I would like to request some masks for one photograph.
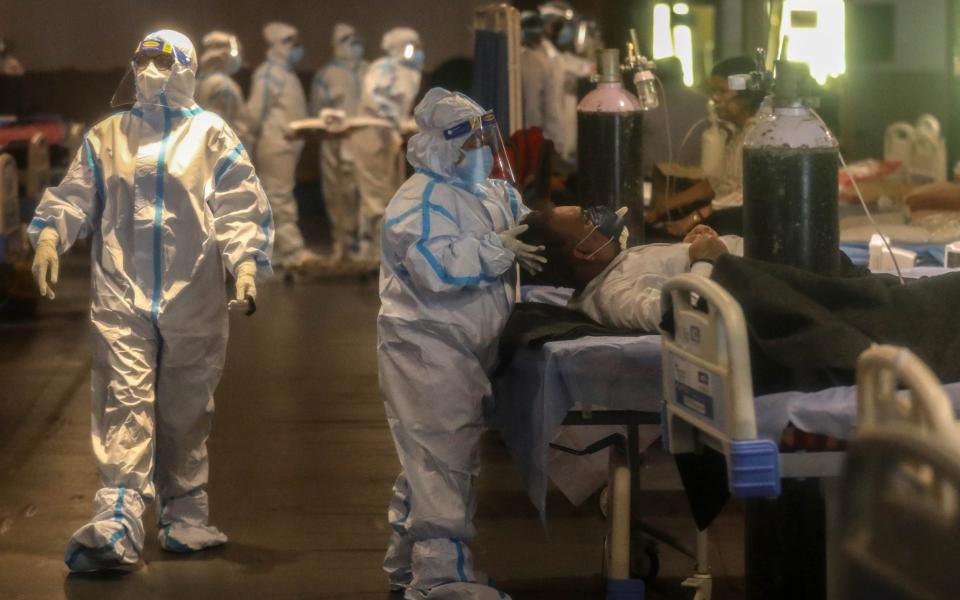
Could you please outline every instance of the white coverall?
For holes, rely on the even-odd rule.
[[[214,392],[222,371],[228,334],[225,271],[253,259],[261,276],[269,276],[273,230],[270,209],[246,151],[222,118],[199,108],[193,101],[196,63],[192,44],[183,34],[161,30],[147,37],[171,42],[192,64],[175,64],[160,95],[145,95],[138,76],[137,102],[130,111],[112,115],[91,127],[60,186],[46,189],[28,231],[35,246],[45,228],[55,228],[60,255],[80,239],[92,236],[92,307],[94,350],[92,374],[92,440],[102,486],[94,498],[93,520],[75,533],[66,549],[65,563],[76,572],[135,564],[145,543],[141,517],[146,504],[157,497],[161,547],[175,551],[195,550],[224,543],[227,537],[208,523],[206,440],[210,432]]]
[[[506,597],[479,582],[466,544],[475,533],[472,521],[475,510],[473,482],[479,471],[479,441],[484,422],[483,405],[491,396],[490,372],[496,358],[498,338],[514,303],[515,254],[504,248],[496,232],[513,227],[526,211],[516,190],[503,181],[489,180],[472,186],[452,174],[464,138],[444,140],[442,130],[484,111],[467,97],[436,88],[429,92],[414,113],[420,130],[409,142],[407,158],[418,171],[403,184],[386,208],[380,282],[381,311],[378,317],[378,358],[380,382],[389,423],[402,468],[389,509],[389,521],[394,529],[384,564],[393,588],[406,588],[405,598],[501,598]]]
[[[296,29],[286,24],[272,23],[264,27],[264,37],[270,45],[266,60],[253,73],[248,109],[254,121],[254,133],[258,134],[254,157],[259,175],[272,207],[276,226],[276,263],[280,266],[297,266],[312,255],[305,248],[304,240],[298,225],[298,207],[294,192],[296,167],[304,145],[304,141],[286,139],[289,121],[307,118],[306,100],[301,83],[289,60],[292,46],[283,40],[296,35]]]
[[[560,139],[560,100],[558,96],[559,87],[556,81],[557,73],[553,67],[550,59],[541,45],[537,47],[524,47],[521,51],[521,74],[524,126],[526,128],[536,127],[541,128],[546,138],[552,141]]]
[[[633,247],[620,252],[601,274],[594,278],[581,292],[570,300],[568,307],[583,312],[597,322],[612,328],[630,329],[657,332],[662,317],[660,306],[662,285],[671,277],[691,270],[689,255],[690,243],[652,244]],[[743,256],[743,240],[738,236],[720,236],[730,253],[739,256]]]
[[[204,37],[204,52],[200,59],[201,70],[197,78],[196,101],[200,106],[221,116],[234,131],[247,148],[252,148],[251,131],[251,117],[246,105],[240,86],[231,77],[240,67],[240,55],[230,55],[230,39],[234,38],[232,47],[238,48],[234,35],[213,30]]]
[[[358,244],[359,194],[354,168],[354,158],[350,148],[349,135],[336,136],[328,135],[321,141],[320,164],[324,200],[333,235],[333,257],[338,260],[349,252],[356,253]],[[342,110],[348,119],[358,115],[362,94],[364,77],[369,64],[360,57],[355,57],[351,51],[355,37],[354,29],[347,25],[339,24],[335,27],[333,43],[335,58],[315,74],[311,87],[310,112],[315,117],[324,108]]]
[[[372,63],[364,78],[360,115],[385,119],[392,123],[393,127],[364,127],[356,129],[350,139],[350,147],[354,155],[356,176],[361,198],[361,218],[364,235],[370,237],[366,252],[368,260],[380,259],[380,238],[385,207],[404,179],[405,173],[401,171],[401,125],[408,119],[421,83],[421,70],[402,57],[405,43],[419,43],[419,38],[413,30],[399,28],[384,35],[383,48],[388,54]],[[392,35],[399,31],[408,35],[400,36]]]
[[[537,51],[546,59],[550,74],[548,80],[551,87],[545,91],[549,98],[550,105],[556,109],[556,119],[544,121],[544,136],[553,142],[556,151],[562,157],[566,157],[571,151],[564,146],[570,136],[567,125],[563,118],[563,100],[565,92],[564,84],[566,79],[566,73],[562,56],[550,40],[545,38],[541,42],[541,46]]]

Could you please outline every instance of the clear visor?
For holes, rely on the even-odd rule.
[[[409,43],[404,46],[403,53],[403,59],[409,61],[413,59],[415,54],[416,50],[420,49],[419,44]]]
[[[490,148],[493,159],[493,163],[490,178],[503,180],[508,182],[512,185],[517,185],[507,151],[498,125],[493,113],[489,112],[481,117],[471,120],[471,131],[461,147],[461,155],[465,154],[467,151],[481,148],[485,146]]]
[[[191,63],[190,58],[182,53],[168,42],[161,40],[144,40],[138,47],[131,60],[129,67],[125,73],[111,99],[110,107],[115,108],[133,105],[138,101],[137,88],[137,74],[142,71],[152,66],[158,71],[161,76],[166,76],[166,80],[161,88],[155,91],[162,91],[178,62],[189,67]]]

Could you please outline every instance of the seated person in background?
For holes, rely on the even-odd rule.
[[[708,122],[707,99],[700,91],[686,86],[683,81],[684,73],[681,61],[677,57],[671,56],[656,60],[656,74],[662,85],[659,93],[661,101],[659,106],[644,114],[642,122],[643,158],[643,174],[646,179],[651,178],[654,165],[666,162],[683,165],[701,165],[701,137],[695,128],[700,127],[701,131]],[[683,143],[688,134],[690,139]],[[669,120],[664,116],[667,111]]]
[[[742,56],[724,60],[716,65],[711,72],[710,83],[711,95],[719,119],[729,130],[726,140],[722,172],[705,173],[705,178],[688,189],[656,202],[655,207],[647,211],[645,217],[648,224],[664,220],[672,211],[710,200],[710,205],[700,207],[682,218],[668,222],[666,226],[667,232],[676,237],[682,237],[702,221],[724,233],[740,233],[742,226],[740,211],[742,204],[742,151],[744,140],[754,124],[755,116],[763,100],[763,92],[746,90],[734,91],[729,88],[728,76],[750,72],[756,69],[754,60]]]
[[[581,312],[607,327],[655,332],[660,322],[660,291],[664,282],[672,276],[691,270],[709,276],[712,262],[727,252],[742,256],[742,239],[735,236],[719,237],[715,231],[704,225],[693,228],[681,243],[644,245],[622,250],[619,241],[620,231],[611,225],[611,212],[601,208],[586,209],[576,206],[562,206],[530,213],[524,222],[530,227],[522,237],[528,243],[545,246],[548,260],[538,281],[554,285],[574,288],[576,292],[567,306]]]

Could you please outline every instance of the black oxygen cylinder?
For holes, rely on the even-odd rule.
[[[626,205],[634,215],[642,215],[643,205],[642,152],[642,112],[638,99],[623,88],[619,68],[619,54],[617,50],[607,50],[601,53],[601,73],[597,87],[578,104],[578,122],[578,188],[579,204],[584,207],[605,205],[615,210]],[[642,235],[642,229],[633,228],[634,235]]]
[[[837,141],[818,117],[797,98],[796,85],[790,86],[790,77],[803,77],[804,69],[780,62],[778,70],[773,112],[762,115],[745,140],[743,151],[743,205],[744,251],[747,257],[798,267],[826,275],[835,275],[839,269],[838,183],[839,152]]]

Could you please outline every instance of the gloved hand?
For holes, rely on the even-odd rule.
[[[36,248],[34,260],[32,266],[32,271],[34,278],[38,285],[40,294],[52,300],[56,297],[52,286],[58,282],[59,270],[59,257],[57,249],[59,236],[55,229],[48,227],[41,232]]]
[[[254,260],[248,259],[238,264],[235,268],[235,275],[236,301],[245,302],[248,296],[255,299],[257,293],[255,279],[257,268]]]
[[[513,227],[497,234],[504,247],[516,255],[517,260],[524,269],[532,275],[538,273],[544,268],[541,266],[547,262],[547,258],[539,254],[545,250],[545,246],[533,246],[525,243],[516,238],[520,235],[528,230],[529,226],[525,224]]]

